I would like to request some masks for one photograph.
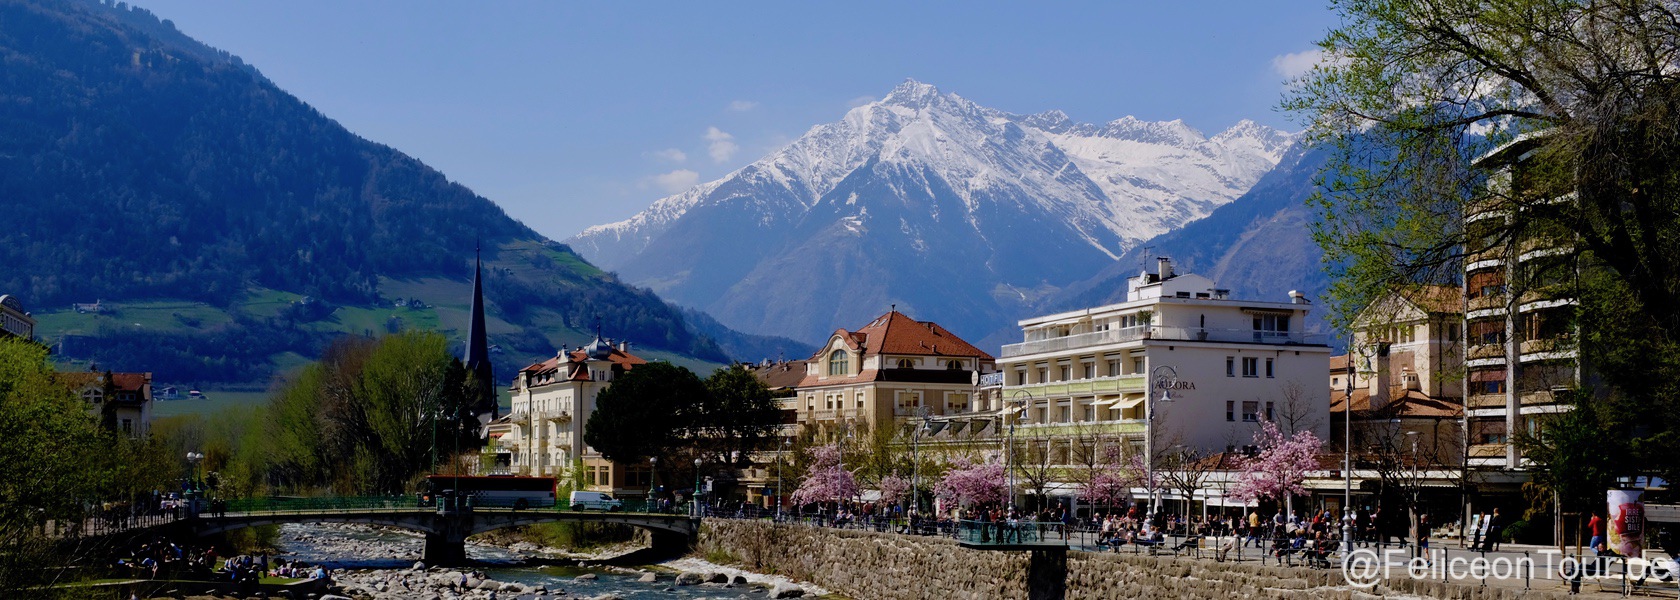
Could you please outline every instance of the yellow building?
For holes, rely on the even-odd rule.
[[[837,329],[807,362],[804,379],[798,384],[794,406],[797,424],[813,429],[821,436],[831,436],[886,427],[926,415],[957,414],[973,410],[979,375],[993,371],[994,358],[934,322],[916,320],[894,309],[854,331]]]

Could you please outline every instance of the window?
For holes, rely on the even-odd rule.
[[[1235,401],[1226,401],[1226,420],[1229,422],[1235,422]]]
[[[1083,363],[1083,378],[1088,379],[1096,378],[1096,366],[1094,362]]]
[[[1275,421],[1274,410],[1274,402],[1268,401],[1265,406],[1265,412],[1266,420],[1271,421]]]
[[[1227,356],[1226,359],[1226,372],[1228,377],[1235,377],[1235,358]]]
[[[1059,374],[1059,381],[1067,381],[1071,379],[1071,366],[1064,364],[1059,366],[1058,370]]]
[[[1245,422],[1258,422],[1259,401],[1244,401],[1242,404],[1242,420]]]
[[[849,374],[849,354],[844,350],[838,349],[831,352],[829,359],[828,372],[830,376]]]
[[[951,360],[946,363],[947,370],[964,370],[964,365],[963,361],[957,360]]]
[[[1037,382],[1042,383],[1048,381],[1048,366],[1042,364],[1037,367]]]
[[[1243,377],[1258,377],[1258,357],[1244,357],[1242,360],[1242,371]]]
[[[898,369],[909,369],[914,368],[914,361],[910,359],[904,358],[898,359],[896,364]]]
[[[856,408],[861,409],[864,407],[865,399],[863,392],[858,392],[855,396],[855,402]]]
[[[1258,314],[1253,316],[1254,341],[1273,341],[1283,338],[1288,338],[1290,316],[1273,314]]]
[[[1265,377],[1270,378],[1274,378],[1274,359],[1268,357],[1265,362]]]
[[[825,395],[826,408],[831,410],[835,408],[836,400],[836,396],[832,394]]]
[[[1459,337],[1459,326],[1455,323],[1451,323],[1446,326],[1447,337],[1447,341],[1457,341]]]
[[[1092,421],[1096,421],[1096,407],[1093,405],[1086,405],[1084,408],[1084,413],[1083,420],[1088,422]]]
[[[1016,385],[1027,385],[1027,375],[1025,369],[1022,370],[1018,370],[1015,372],[1016,378]]]
[[[1113,377],[1122,375],[1122,370],[1121,361],[1118,359],[1110,359],[1106,361],[1107,363],[1107,376]]]
[[[123,433],[131,435],[133,434],[133,420],[125,418],[121,420],[121,428]]]
[[[1058,411],[1059,417],[1058,422],[1071,422],[1071,407],[1067,406],[1061,406]]]
[[[969,395],[964,393],[949,393],[946,398],[946,412],[951,413],[960,412],[966,409],[969,402]]]
[[[1132,359],[1132,374],[1142,374],[1144,370],[1144,359],[1140,357],[1136,357]]]

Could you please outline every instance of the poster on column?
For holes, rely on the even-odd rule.
[[[1623,556],[1640,556],[1643,548],[1644,508],[1640,498],[1643,490],[1609,490],[1607,494],[1609,521],[1607,548]]]

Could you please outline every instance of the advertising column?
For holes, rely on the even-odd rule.
[[[1643,504],[1639,500],[1642,490],[1610,490],[1607,495],[1609,522],[1607,548],[1623,556],[1637,557],[1641,555],[1643,544],[1644,512]]]

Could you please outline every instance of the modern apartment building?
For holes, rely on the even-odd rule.
[[[1144,272],[1128,281],[1127,298],[1121,303],[1019,320],[1024,342],[1004,346],[998,365],[1003,384],[990,404],[1026,409],[1021,435],[1053,438],[1076,431],[1124,438],[1141,450],[1146,432],[1150,432],[1157,456],[1178,446],[1211,453],[1249,445],[1261,419],[1269,419],[1291,429],[1310,430],[1327,437],[1329,399],[1322,379],[1330,366],[1326,337],[1302,331],[1312,304],[1297,291],[1280,301],[1238,300],[1204,276],[1175,273],[1170,259],[1160,258],[1156,272]],[[1145,420],[1151,393],[1155,400],[1152,426]]]
[[[598,337],[593,342],[574,350],[562,349],[555,357],[530,365],[519,372],[511,388],[513,397],[510,414],[494,422],[489,430],[496,453],[507,455],[506,464],[513,473],[523,475],[574,476],[573,468],[583,469],[580,476],[587,489],[611,492],[618,495],[641,495],[647,493],[652,471],[647,465],[617,465],[603,458],[583,442],[584,425],[595,408],[595,399],[614,379],[646,361],[630,353],[628,342],[615,344]]]
[[[1466,403],[1470,466],[1492,469],[1517,469],[1525,463],[1518,447],[1513,442],[1511,434],[1535,428],[1534,416],[1568,410],[1555,393],[1580,385],[1576,327],[1571,314],[1575,305],[1574,287],[1579,267],[1573,251],[1573,232],[1534,226],[1545,212],[1565,209],[1573,194],[1551,194],[1529,187],[1526,172],[1539,138],[1526,136],[1478,158],[1477,166],[1490,172],[1487,193],[1467,211],[1465,226],[1471,254],[1465,261],[1464,293],[1467,298]]]
[[[805,364],[805,377],[799,382],[793,406],[799,426],[812,428],[821,436],[843,435],[863,431],[874,431],[926,415],[947,415],[968,411],[975,400],[977,377],[994,369],[994,358],[934,322],[916,320],[894,309],[854,331],[838,329]]]

